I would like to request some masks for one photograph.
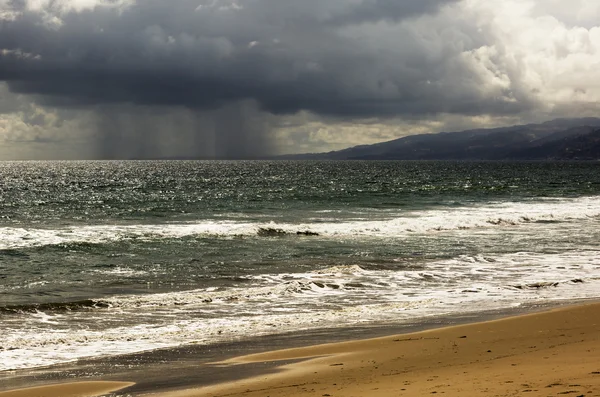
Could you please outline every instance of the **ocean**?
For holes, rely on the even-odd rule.
[[[428,318],[600,297],[600,162],[474,162],[118,161],[82,162],[0,162],[0,371],[46,366],[91,357],[123,354],[191,344],[210,344],[265,335],[366,325],[411,323]]]

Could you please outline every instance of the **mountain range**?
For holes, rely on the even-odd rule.
[[[342,150],[325,153],[316,153],[282,156],[287,159],[376,160],[600,160],[600,118],[573,118],[569,119],[558,119],[538,124],[531,124],[489,129],[476,129],[457,132],[444,132],[433,134],[413,135],[382,143],[357,146]]]

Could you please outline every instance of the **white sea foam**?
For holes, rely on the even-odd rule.
[[[378,308],[351,307],[314,313],[295,312],[290,314],[280,311],[276,314],[248,317],[237,316],[212,319],[172,321],[167,324],[143,324],[133,327],[119,327],[99,331],[79,330],[47,331],[33,330],[12,333],[4,342],[10,350],[0,350],[0,370],[37,367],[76,360],[84,357],[123,354],[193,343],[203,344],[236,338],[271,334],[278,332],[296,331],[318,327],[334,327],[342,321],[362,322],[373,311],[380,311],[400,313],[418,305],[415,301],[395,304],[384,303]]]
[[[378,237],[395,237],[412,233],[425,233],[448,230],[483,229],[520,226],[538,222],[567,222],[573,220],[600,217],[600,197],[584,197],[573,199],[549,199],[532,202],[517,202],[490,204],[483,206],[467,206],[455,208],[401,212],[394,215],[387,213],[385,218],[333,222],[285,223],[267,222],[217,221],[213,220],[194,223],[141,225],[109,225],[75,226],[58,229],[13,228],[9,227],[0,228],[0,249],[11,249],[36,246],[82,243],[106,243],[125,239],[148,240],[164,238],[180,238],[190,236],[234,237],[239,236],[256,236],[260,229],[275,229],[292,235],[306,231],[317,233],[324,238],[340,238],[369,236]]]
[[[190,343],[211,343],[224,340],[322,327],[327,328],[377,322],[403,322],[434,315],[468,312],[517,306],[525,302],[545,302],[556,300],[595,297],[600,289],[600,250],[562,252],[546,254],[527,252],[494,255],[460,256],[454,258],[427,262],[421,269],[400,266],[396,269],[370,270],[354,265],[343,265],[305,273],[269,274],[251,277],[251,285],[244,288],[207,289],[140,296],[125,295],[103,300],[109,307],[58,314],[48,313],[25,314],[18,318],[9,316],[4,326],[15,325],[10,331],[4,333],[0,351],[0,370],[46,365],[93,356],[129,353]],[[101,322],[109,316],[111,323]]]
[[[105,274],[119,276],[128,277],[143,276],[148,274],[150,272],[141,270],[136,270],[122,266],[118,266],[113,268],[107,269],[94,269],[89,271],[92,273],[101,274]]]

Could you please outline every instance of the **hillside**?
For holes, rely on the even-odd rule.
[[[512,153],[513,158],[534,159],[592,160],[600,160],[600,129],[596,129],[590,133],[574,136],[564,138],[557,141],[553,141],[536,146],[520,150]]]
[[[347,160],[355,159],[370,160],[498,160],[517,159],[522,160],[533,159],[600,159],[600,118],[583,118],[579,119],[558,119],[539,124],[532,124],[490,129],[478,129],[456,132],[446,132],[408,136],[387,142],[358,146],[338,151],[324,153],[284,156],[284,158],[305,159],[324,159]]]

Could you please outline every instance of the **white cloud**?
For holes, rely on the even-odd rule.
[[[34,11],[52,11],[62,13],[73,11],[79,12],[97,7],[124,8],[134,3],[134,0],[27,0],[25,1],[27,9]]]
[[[570,27],[578,26],[588,28],[598,26],[600,19],[600,3],[596,0],[539,0],[530,2],[532,14],[539,16],[547,15],[552,16],[566,24]]]
[[[293,116],[280,117],[276,124],[273,134],[278,143],[278,149],[281,154],[310,153],[338,150],[354,146],[387,141],[410,135],[457,131],[475,128],[491,128],[517,124],[524,122],[519,116],[465,116],[453,114],[437,114],[425,119],[418,117],[411,119],[394,118],[385,120],[369,119],[346,121],[335,119],[325,119],[306,112],[301,112]],[[546,119],[530,119],[531,122],[540,122]]]
[[[0,159],[6,160],[19,159],[46,159],[89,158],[94,156],[94,132],[90,110],[74,110],[48,108],[37,105],[29,96],[11,93],[5,83],[0,83]]]
[[[566,112],[574,112],[579,105],[582,109],[600,109],[600,19],[596,20],[596,26],[585,27],[569,24],[570,20],[586,13],[585,9],[591,9],[600,15],[600,3],[581,0],[570,3],[571,7],[565,7],[563,2],[544,0],[532,1],[510,0],[498,1],[466,0],[459,7],[473,19],[482,33],[489,37],[487,43],[471,53],[471,62],[487,82],[496,81],[518,99],[528,98],[537,102],[540,111],[562,115]]]

